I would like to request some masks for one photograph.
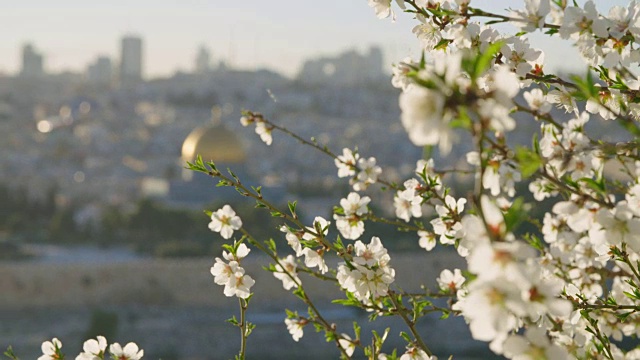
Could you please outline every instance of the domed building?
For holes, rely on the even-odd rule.
[[[186,137],[182,145],[180,163],[182,169],[182,180],[171,182],[169,199],[172,204],[184,207],[200,207],[204,204],[237,200],[238,193],[231,187],[224,188],[216,187],[218,180],[204,174],[190,170],[185,168],[187,162],[194,162],[199,154],[205,162],[213,161],[222,172],[228,167],[246,183],[253,183],[247,173],[245,164],[247,157],[245,149],[239,137],[233,132],[228,129],[218,121],[214,121],[211,125],[197,127]]]
[[[182,160],[192,162],[200,155],[204,161],[212,161],[216,163],[235,164],[243,164],[246,160],[246,153],[240,141],[236,135],[221,124],[199,127],[191,132],[184,141],[182,147]]]

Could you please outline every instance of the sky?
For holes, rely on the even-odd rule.
[[[88,1],[84,0],[0,0],[0,72],[14,73],[19,70],[22,45],[30,41],[46,56],[45,65],[48,71],[81,71],[99,55],[107,55],[115,61],[119,58],[119,39],[126,34],[140,35],[144,40],[145,64],[145,76],[151,77],[172,75],[176,70],[191,71],[198,48],[203,45],[209,48],[214,61],[224,60],[235,67],[248,69],[269,68],[290,76],[295,76],[304,60],[309,58],[335,54],[351,48],[363,50],[374,44],[381,46],[386,56],[386,63],[396,62],[408,55],[418,56],[420,48],[411,31],[416,22],[408,14],[400,14],[395,24],[390,19],[378,20],[366,0],[137,0]],[[574,69],[581,62],[574,50],[563,44],[538,35],[531,42],[547,51],[548,69],[569,68]],[[502,12],[508,7],[523,7],[519,1],[499,0],[476,0],[471,3],[482,8]],[[608,6],[629,3],[622,0],[604,1]],[[563,56],[551,56],[561,51]]]

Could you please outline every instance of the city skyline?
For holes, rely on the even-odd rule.
[[[1,7],[0,16],[4,31],[0,33],[0,73],[17,74],[20,69],[20,49],[27,43],[33,43],[46,59],[45,69],[49,72],[84,72],[87,65],[100,56],[119,59],[120,37],[135,33],[145,41],[146,75],[150,77],[170,76],[177,71],[192,71],[194,59],[200,46],[208,47],[213,62],[223,60],[236,68],[252,70],[266,67],[293,78],[307,59],[334,55],[353,48],[364,51],[371,45],[380,45],[385,55],[384,62],[389,70],[391,62],[398,62],[408,55],[417,56],[420,50],[419,42],[410,34],[415,22],[410,15],[397,12],[398,19],[394,24],[390,19],[378,20],[365,0],[328,0],[312,6],[293,0],[282,0],[276,3],[267,3],[257,0],[214,4],[202,0],[174,1],[139,0],[133,5],[122,0],[101,4],[83,2],[79,0],[62,0],[53,5],[44,5],[36,0],[24,0],[17,4]],[[582,64],[573,49],[563,58],[546,65],[550,71]],[[558,50],[557,39],[551,39],[537,32],[530,41],[547,52]],[[487,5],[489,10],[502,12],[512,4],[507,0],[496,0]],[[621,0],[598,4],[606,15],[609,6],[626,4]]]

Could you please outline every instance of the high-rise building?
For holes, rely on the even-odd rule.
[[[383,53],[380,47],[376,46],[371,46],[369,49],[368,55],[366,59],[367,72],[366,76],[367,76],[369,80],[377,80],[384,77],[384,70]]]
[[[113,70],[112,63],[110,58],[106,56],[99,56],[94,63],[90,64],[87,70],[87,79],[93,83],[107,85],[111,84],[113,76]]]
[[[43,55],[39,53],[35,50],[34,46],[30,44],[24,44],[22,52],[22,63],[21,76],[26,77],[38,77],[44,75],[43,64]]]
[[[143,46],[141,37],[131,36],[125,36],[121,42],[121,52],[120,75],[120,84],[124,86],[134,84],[142,80],[143,76]]]
[[[206,47],[201,46],[196,57],[195,62],[195,70],[196,74],[203,74],[208,73],[211,69],[211,58],[210,53]]]

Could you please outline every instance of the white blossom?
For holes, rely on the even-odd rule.
[[[102,360],[104,356],[107,346],[107,339],[103,336],[97,336],[97,339],[90,339],[84,342],[83,347],[83,352],[79,354],[76,358],[76,360]]]
[[[584,10],[578,7],[573,6],[569,6],[565,9],[563,21],[559,33],[562,38],[567,39],[570,37],[576,40],[580,35],[584,35],[586,33],[591,33],[596,36],[602,38],[606,38],[609,36],[607,20],[600,17],[593,1],[589,0],[584,4]]]
[[[57,338],[54,338],[50,341],[44,341],[41,345],[41,350],[43,354],[37,360],[56,360],[60,359],[59,355],[62,344]]]
[[[255,283],[254,279],[250,276],[245,274],[244,268],[240,267],[237,267],[227,283],[225,284],[224,293],[227,297],[235,296],[239,298],[244,299],[248,298],[251,294],[250,289]]]
[[[345,215],[353,215],[362,216],[368,212],[367,206],[371,200],[370,197],[366,196],[361,197],[358,193],[352,192],[345,198],[341,199],[340,204],[344,211]]]
[[[382,170],[379,166],[376,165],[376,160],[374,157],[370,157],[367,159],[362,158],[358,159],[358,167],[359,171],[355,177],[351,179],[350,183],[355,191],[359,191],[366,190],[368,186],[377,182],[378,176],[381,174]]]
[[[364,232],[364,222],[357,217],[353,215],[349,216],[341,216],[336,214],[334,217],[336,224],[337,229],[344,238],[354,240],[359,238]]]
[[[512,334],[505,340],[504,347],[504,354],[507,358],[517,360],[539,359],[542,360],[561,360],[568,359],[569,355],[566,350],[559,346],[552,343],[546,333],[545,330],[539,327],[531,327],[526,330],[524,336]]]
[[[615,208],[610,210],[605,208],[601,209],[596,215],[596,221],[604,230],[607,241],[612,245],[619,245],[625,243],[634,250],[640,252],[640,218],[633,217],[633,214],[626,201],[621,201],[616,204]]]
[[[338,343],[349,357],[353,355],[354,351],[355,351],[356,345],[352,340],[347,334],[342,333],[338,339]]]
[[[310,248],[304,248],[302,252],[305,257],[305,265],[311,268],[317,266],[321,273],[323,274],[327,272],[328,268],[325,262],[323,257],[316,251]]]
[[[258,134],[263,142],[267,145],[271,145],[272,143],[272,132],[273,128],[265,123],[264,121],[257,121],[256,124],[255,130],[256,134]]]
[[[356,166],[359,159],[359,155],[353,152],[347,148],[343,148],[343,154],[338,156],[335,160],[335,164],[338,169],[338,177],[345,177],[352,176],[356,174]]]
[[[415,189],[419,187],[418,181],[414,179],[411,179],[404,182],[405,190],[399,191],[395,194],[394,201],[395,212],[397,217],[406,221],[407,222],[413,217],[418,218],[422,216],[421,203],[422,199]]]
[[[219,258],[215,258],[215,264],[211,267],[210,272],[214,277],[214,282],[219,285],[224,285],[228,283],[230,279],[235,273],[238,269],[239,265],[237,261],[230,261],[228,264]]]
[[[419,246],[424,249],[428,251],[432,250],[436,245],[437,244],[436,240],[436,236],[434,233],[426,231],[427,230],[420,230],[418,231],[419,241]]]
[[[505,59],[505,62],[518,76],[523,77],[533,69],[533,63],[542,63],[541,58],[543,55],[542,51],[531,48],[527,40],[520,38],[511,38],[511,45],[507,44],[503,45],[501,49]]]
[[[287,329],[291,335],[294,341],[298,342],[299,340],[303,335],[303,329],[307,322],[302,320],[294,319],[290,319],[288,318],[284,320],[284,321],[287,327]]]
[[[441,32],[438,26],[434,24],[429,20],[426,20],[423,16],[419,16],[421,23],[415,26],[412,31],[417,37],[421,42],[424,48],[431,50],[439,43],[442,38]]]
[[[280,231],[285,233],[286,235],[285,236],[288,243],[295,252],[297,257],[303,256],[302,255],[302,247],[299,236],[295,234],[286,226],[281,226]]]
[[[493,280],[497,278],[506,278],[512,281],[525,283],[528,281],[525,273],[523,272],[526,264],[524,260],[534,258],[535,252],[532,248],[521,242],[496,242],[494,243],[486,243],[480,244],[472,249],[468,259],[469,271],[475,274],[480,278],[484,279]]]
[[[208,226],[211,230],[215,232],[219,232],[224,239],[229,239],[233,234],[234,230],[239,230],[242,226],[242,222],[240,218],[236,214],[234,210],[228,205],[224,205],[222,208],[212,213],[211,217],[211,221]]]
[[[454,309],[460,310],[468,323],[473,338],[482,341],[491,341],[495,339],[504,339],[508,333],[518,327],[518,315],[524,314],[525,305],[521,299],[519,287],[513,282],[502,278],[497,278],[493,280],[476,280],[468,286],[469,294],[461,299],[454,305]]]
[[[395,15],[391,8],[391,0],[368,0],[368,5],[374,9],[376,16],[380,19],[386,18],[392,15],[395,21]],[[397,5],[402,9],[405,8],[403,0],[396,0]]]
[[[418,64],[414,62],[411,57],[406,57],[403,61],[396,64],[392,67],[392,85],[397,88],[400,88],[404,90],[411,84],[411,79],[406,75],[410,72],[416,69]]]
[[[390,259],[390,258],[387,252],[379,238],[375,236],[371,238],[370,243],[366,245],[360,241],[354,242],[355,255],[353,258],[354,263],[365,266],[379,266],[383,267],[387,265]]]
[[[308,241],[316,241],[321,242],[320,238],[326,237],[330,223],[329,221],[317,215],[314,219],[312,227],[306,227],[306,230],[302,236],[302,239]]]
[[[417,347],[411,347],[407,349],[407,351],[401,356],[400,356],[399,360],[436,360],[435,356],[430,356],[423,350]]]
[[[451,115],[444,111],[445,98],[443,94],[436,90],[429,89],[413,85],[407,88],[400,96],[400,101],[401,117],[402,123],[409,136],[409,138],[414,144],[419,146],[432,145],[439,145],[441,151],[446,154],[451,150],[454,136],[449,126]]]
[[[573,97],[564,87],[560,86],[550,91],[547,95],[547,100],[553,104],[556,104],[556,108],[563,108],[567,112],[572,112],[577,113],[577,105],[575,100]]]
[[[460,269],[454,269],[453,273],[450,269],[446,269],[441,272],[439,277],[437,278],[437,282],[440,288],[445,291],[453,293],[456,293],[464,283],[465,279],[461,273]]]
[[[142,358],[144,354],[143,350],[138,348],[137,344],[132,342],[128,342],[123,349],[119,343],[111,344],[109,348],[109,352],[119,360],[138,360]]]
[[[547,100],[544,94],[541,89],[537,88],[523,94],[523,95],[530,109],[540,114],[544,114],[548,113],[551,109],[551,104]]]
[[[513,21],[515,25],[520,27],[522,31],[531,32],[537,29],[542,29],[545,23],[545,17],[549,14],[551,9],[550,4],[550,0],[525,0],[525,10],[517,10],[512,12],[512,16],[517,19]]]
[[[455,244],[456,240],[462,236],[463,232],[463,226],[459,219],[464,209],[467,200],[463,198],[456,200],[450,195],[445,196],[445,203],[442,205],[436,205],[435,209],[439,216],[439,217],[431,221],[435,234],[440,236],[440,242],[443,244]]]
[[[288,255],[285,259],[280,259],[280,263],[275,265],[276,272],[273,273],[274,277],[282,281],[285,290],[289,290],[292,288],[297,288],[300,281],[299,277],[297,275],[297,264],[295,259],[292,255]]]
[[[611,26],[608,33],[615,38],[619,39],[629,32],[636,38],[640,33],[640,28],[638,28],[638,14],[640,10],[639,4],[634,0],[629,2],[628,8],[626,8],[619,6],[615,6],[610,9],[607,19],[611,22]]]

